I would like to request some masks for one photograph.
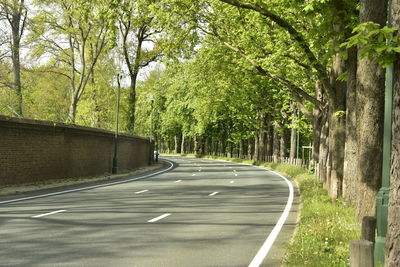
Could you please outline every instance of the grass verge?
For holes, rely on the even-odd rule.
[[[227,160],[229,161],[245,163],[267,167],[275,170],[290,177],[297,182],[300,190],[302,202],[300,220],[297,227],[296,232],[288,248],[282,266],[308,266],[313,267],[324,266],[349,266],[349,241],[359,239],[360,226],[355,217],[355,209],[351,207],[346,206],[342,200],[332,202],[326,191],[316,177],[305,169],[298,166],[274,163],[258,162],[233,158],[225,158],[210,156],[206,156],[179,154],[177,155]]]

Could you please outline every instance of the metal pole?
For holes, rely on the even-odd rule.
[[[299,138],[300,140],[299,135],[299,129],[297,129],[297,137],[296,144],[297,142],[296,147],[296,157],[298,160],[299,156]]]
[[[153,118],[153,110],[154,100],[154,96],[151,96],[150,98],[151,102],[150,119],[150,163],[149,161],[150,165],[153,163],[154,159],[154,154],[153,147],[152,136]]]
[[[160,142],[159,137],[160,137],[159,130],[159,121],[160,113],[160,109],[158,109],[157,112],[157,117],[155,130],[156,130],[155,136],[156,134],[156,150],[155,161],[158,162],[159,152],[159,140]]]
[[[117,91],[116,110],[116,124],[114,142],[114,153],[113,160],[112,173],[115,174],[118,172],[118,167],[117,154],[118,144],[119,124],[119,117],[120,97],[120,74],[118,74],[117,77]]]
[[[385,104],[384,127],[383,152],[382,173],[382,186],[377,194],[376,203],[377,232],[377,236],[374,249],[374,256],[375,266],[383,266],[385,259],[385,249],[388,220],[388,205],[390,185],[391,148],[392,138],[392,113],[393,79],[393,64],[389,65],[386,69]],[[391,6],[391,0],[388,0],[388,18],[387,23],[388,27],[392,27]]]

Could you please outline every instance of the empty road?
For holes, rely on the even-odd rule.
[[[228,162],[204,159],[164,156],[167,167],[154,176],[144,177],[136,177],[133,181],[35,198],[22,199],[14,201],[0,201],[0,266],[259,266],[278,266],[295,226],[298,204],[297,190],[292,188],[291,182],[275,173],[256,167]]]

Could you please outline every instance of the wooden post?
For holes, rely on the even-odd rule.
[[[373,253],[373,242],[365,240],[352,240],[350,244],[350,267],[372,267],[374,266]]]
[[[375,242],[375,236],[376,222],[376,218],[373,216],[364,216],[362,220],[362,230],[361,239],[366,240],[373,242]]]

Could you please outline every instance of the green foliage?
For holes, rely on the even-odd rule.
[[[355,46],[359,46],[359,51],[361,58],[366,57],[370,59],[376,59],[379,64],[383,66],[387,66],[392,63],[395,59],[396,53],[400,53],[400,45],[399,40],[397,36],[393,36],[397,29],[395,28],[386,26],[382,27],[378,24],[373,22],[366,22],[360,24],[356,26],[353,30],[354,35],[348,39],[348,41],[343,43],[341,47],[349,48]]]
[[[339,118],[345,117],[346,115],[346,111],[337,111],[334,113],[334,117],[335,116]]]
[[[315,176],[304,172],[301,174],[297,174],[294,178],[299,185],[302,198],[302,205],[300,221],[296,234],[289,248],[284,261],[284,266],[348,266],[349,262],[349,246],[350,240],[358,239],[360,228],[354,216],[355,212],[354,208],[346,207],[341,200],[332,202],[327,193],[322,187],[322,184],[316,180]],[[285,167],[282,171],[286,169],[291,167]]]

